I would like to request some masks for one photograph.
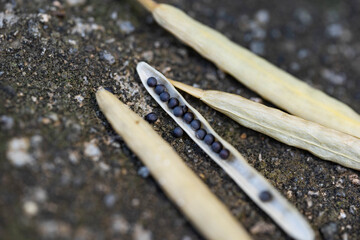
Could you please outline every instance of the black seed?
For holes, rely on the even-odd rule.
[[[172,109],[179,105],[179,102],[177,98],[170,98],[168,102],[168,107]]]
[[[178,106],[174,108],[173,111],[174,115],[177,117],[182,117],[184,113],[183,110],[184,109],[180,106]]]
[[[214,152],[219,153],[220,152],[222,148],[222,144],[220,142],[216,141],[213,143],[212,143],[211,147]]]
[[[184,133],[182,128],[178,127],[177,127],[173,129],[172,135],[177,138],[182,137],[183,133]]]
[[[164,92],[160,94],[160,100],[164,102],[167,102],[168,101],[170,97],[169,93],[165,92]]]
[[[203,140],[206,134],[206,131],[204,129],[201,129],[197,130],[195,135],[198,139]]]
[[[161,84],[157,84],[159,85],[156,85],[155,90],[156,94],[160,95],[162,93],[166,90],[165,86]]]
[[[215,139],[213,135],[212,134],[208,134],[204,137],[204,141],[207,145],[211,145],[214,141]]]
[[[148,77],[147,84],[149,87],[155,87],[157,83],[157,81],[154,77],[150,77],[149,79]]]
[[[200,129],[201,125],[201,123],[198,119],[194,119],[190,124],[192,129],[196,131],[196,130]]]
[[[262,191],[259,195],[259,199],[264,202],[268,202],[272,200],[272,195],[269,191],[265,190],[266,191]]]
[[[155,123],[153,122],[157,121],[158,118],[156,114],[154,113],[150,113],[145,116],[145,120],[149,122],[150,123]]]
[[[230,153],[229,150],[225,149],[222,149],[219,154],[220,157],[225,160],[229,157]]]
[[[186,123],[190,123],[194,118],[194,114],[190,112],[188,112],[184,114],[183,119]]]

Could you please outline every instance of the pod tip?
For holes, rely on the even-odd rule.
[[[138,2],[144,6],[148,11],[152,12],[159,4],[152,0],[138,0]]]
[[[168,79],[172,85],[173,85],[177,88],[195,97],[200,99],[202,98],[204,94],[204,90],[190,86],[180,82],[172,80],[173,79]]]

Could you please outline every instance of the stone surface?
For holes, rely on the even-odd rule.
[[[115,94],[141,117],[151,112],[155,112],[160,119],[152,126],[165,140],[169,142],[189,166],[224,203],[252,235],[254,239],[290,239],[287,235],[248,198],[240,188],[185,135],[180,139],[173,138],[171,131],[176,125],[147,93],[135,71],[136,64],[143,59],[170,77],[201,88],[222,90],[260,101],[269,106],[273,105],[229,76],[157,25],[148,12],[131,0],[44,1],[0,0],[0,221],[0,239],[141,239],[194,240],[203,239],[165,195],[151,176],[147,177],[146,169],[118,135],[114,133],[97,106],[94,93],[99,86],[110,87]],[[346,103],[360,113],[360,47],[358,41],[360,34],[357,24],[360,20],[360,1],[323,0],[273,1],[261,0],[225,1],[205,0],[162,0],[179,7],[198,20],[220,31],[239,44],[260,54],[266,59],[309,84]],[[263,174],[309,221],[316,233],[316,239],[356,239],[360,234],[358,215],[360,190],[358,172],[322,160],[305,151],[287,146],[266,136],[243,127],[188,95],[183,96],[204,115],[217,132],[237,148],[259,172]]]

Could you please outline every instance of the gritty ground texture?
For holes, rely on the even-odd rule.
[[[171,144],[188,165],[224,203],[255,239],[290,239],[287,235],[248,198],[241,189],[186,136],[176,140],[171,134],[175,124],[146,92],[135,72],[136,64],[143,59],[168,76],[195,86],[226,91],[272,105],[203,58],[158,26],[150,15],[134,1],[114,0],[82,0],[50,1],[0,0],[0,193],[0,239],[78,239],[197,240],[202,238],[164,194],[152,178],[147,169],[109,125],[97,106],[94,93],[98,86],[112,87],[115,94],[140,116],[144,116],[153,110],[160,118],[152,127]],[[166,0],[185,11],[191,16],[220,31],[225,35],[313,86],[346,103],[360,113],[360,27],[360,1],[353,0],[289,1],[245,0],[241,1],[189,0]],[[359,213],[360,180],[358,172],[321,160],[307,152],[280,143],[266,136],[243,127],[186,94],[186,99],[205,116],[215,130],[238,149],[258,171],[262,173],[308,220],[316,233],[316,239],[355,239],[360,236]]]

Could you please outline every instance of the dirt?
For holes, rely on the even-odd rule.
[[[234,93],[272,105],[203,58],[156,24],[151,15],[134,1],[127,0],[49,1],[0,0],[0,123],[0,239],[141,239],[192,240],[203,239],[165,195],[140,161],[108,124],[96,104],[94,93],[98,86],[111,87],[115,94],[141,116],[154,111],[160,119],[153,125],[155,130],[171,144],[188,165],[224,203],[255,239],[290,239],[287,235],[249,199],[239,187],[187,136],[177,139],[170,132],[176,125],[147,93],[134,69],[138,61],[146,61],[171,78],[206,89],[215,89]],[[360,52],[359,37],[360,1],[286,1],[245,0],[241,1],[189,0],[169,0],[164,2],[175,5],[196,19],[220,31],[230,38],[311,85],[346,103],[360,113]],[[320,159],[305,151],[288,146],[264,135],[241,126],[188,95],[183,96],[204,115],[217,132],[237,148],[259,172],[263,174],[308,220],[316,233],[316,239],[356,239],[360,234],[358,211],[360,187],[359,172]]]

